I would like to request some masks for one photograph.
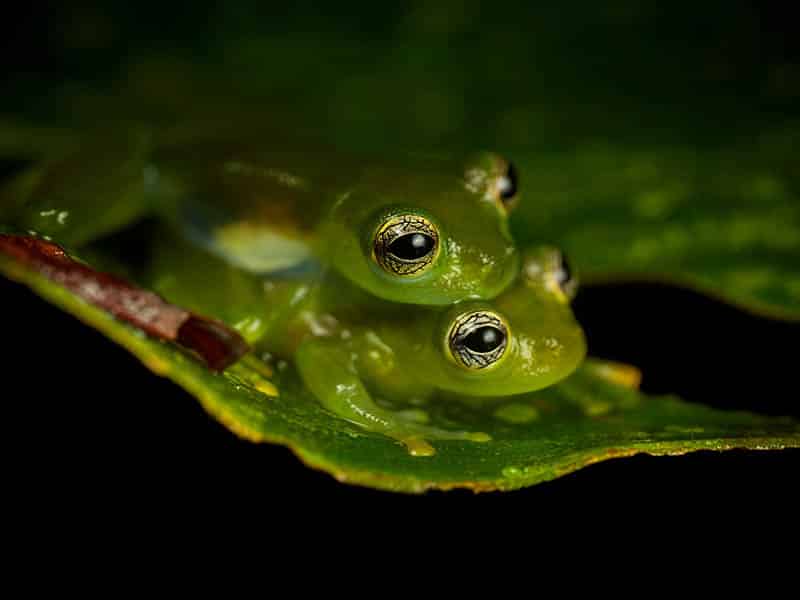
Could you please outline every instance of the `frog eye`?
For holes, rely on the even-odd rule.
[[[570,300],[574,298],[577,292],[578,286],[578,281],[565,255],[561,252],[557,252],[557,256],[554,260],[554,267],[552,276],[555,283],[563,294]]]
[[[449,330],[447,338],[447,344],[451,357],[462,367],[476,370],[488,368],[498,363],[505,353],[508,346],[508,335],[509,329],[502,317],[494,313],[486,311],[475,311],[460,315],[455,319]]]
[[[495,183],[495,187],[498,198],[500,202],[507,210],[511,210],[516,203],[518,188],[518,174],[514,165],[509,161],[504,161],[504,166],[500,171]]]
[[[524,263],[525,277],[530,284],[540,286],[553,293],[564,302],[569,302],[575,297],[578,287],[578,279],[568,262],[566,256],[558,249],[547,246],[531,251]]]
[[[466,190],[479,194],[489,201],[493,202],[505,216],[512,211],[519,202],[519,177],[517,169],[510,161],[495,153],[480,153],[474,157],[467,166],[464,173]]]
[[[439,253],[440,244],[438,228],[423,216],[405,213],[391,216],[382,223],[375,235],[373,245],[373,256],[379,266],[386,272],[401,276],[418,276],[427,271],[433,264]]]

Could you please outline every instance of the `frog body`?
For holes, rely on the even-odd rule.
[[[508,233],[507,214],[515,199],[516,176],[511,166],[488,154],[465,161],[411,157],[400,165],[371,161],[328,160],[286,151],[266,153],[245,145],[156,145],[150,138],[137,137],[81,147],[56,159],[39,162],[0,189],[0,220],[13,229],[48,237],[79,253],[94,241],[149,217],[158,229],[149,239],[150,267],[133,277],[176,304],[219,318],[237,329],[256,351],[292,360],[308,390],[331,412],[371,432],[391,436],[417,455],[431,455],[435,440],[488,441],[486,433],[449,430],[426,424],[422,409],[389,409],[387,405],[434,403],[437,393],[474,396],[503,396],[533,391],[559,381],[577,367],[585,353],[584,337],[568,306],[571,294],[557,250],[542,248],[527,250],[523,262]]]
[[[160,144],[150,135],[139,134],[112,140],[90,141],[54,159],[42,159],[0,191],[0,219],[75,248],[147,217],[168,221],[183,234],[238,267],[263,275],[330,268],[378,298],[407,304],[444,305],[467,299],[489,299],[503,291],[515,278],[520,259],[507,225],[508,210],[516,200],[516,189],[509,190],[513,168],[501,158],[486,153],[463,159],[410,156],[399,161],[350,158],[332,151],[317,153],[287,149],[264,151],[242,142]]]
[[[418,306],[379,300],[332,269],[312,278],[274,276],[263,278],[233,268],[211,255],[166,244],[173,252],[159,252],[160,260],[153,273],[173,272],[170,278],[147,277],[148,284],[171,300],[222,315],[248,338],[258,356],[268,355],[294,363],[306,388],[331,412],[371,432],[383,434],[402,442],[414,455],[430,455],[437,440],[487,441],[488,437],[484,432],[447,430],[424,423],[424,407],[442,395],[500,397],[534,391],[553,384],[572,372],[584,358],[585,342],[581,328],[574,319],[568,301],[575,289],[564,279],[560,253],[551,247],[525,250],[520,278],[492,301],[472,300],[445,306]],[[251,281],[239,298],[235,313],[224,313],[225,291],[207,282],[224,280],[228,289],[244,290],[243,281]],[[474,343],[481,330],[502,336],[504,346],[498,355],[496,339],[477,340],[480,353],[458,345]],[[190,255],[195,275],[182,272],[181,263]]]

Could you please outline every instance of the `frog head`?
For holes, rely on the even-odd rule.
[[[585,356],[586,346],[582,329],[574,318],[569,303],[576,291],[577,283],[561,253],[554,248],[543,247],[524,253],[521,275],[515,284],[491,302],[462,302],[443,312],[435,336],[435,350],[419,368],[427,371],[437,387],[464,394],[482,396],[501,396],[535,391],[561,380],[575,370]]]
[[[447,305],[470,298],[483,299],[493,298],[508,286],[518,273],[519,257],[508,228],[508,213],[517,201],[517,174],[511,164],[495,155],[485,154],[448,170],[419,167],[399,172],[381,168],[370,169],[356,186],[338,198],[323,235],[327,257],[338,271],[360,287],[383,299],[395,302],[428,305]]]

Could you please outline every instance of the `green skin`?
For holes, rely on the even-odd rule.
[[[313,280],[255,278],[198,249],[176,245],[165,237],[155,254],[158,258],[146,280],[158,291],[175,302],[210,311],[236,325],[260,354],[265,352],[294,362],[304,383],[327,410],[368,430],[397,439],[414,455],[426,456],[435,452],[429,442],[437,440],[489,441],[489,436],[481,432],[453,431],[425,425],[424,406],[442,392],[471,396],[498,397],[529,392],[549,386],[573,372],[585,357],[586,346],[582,330],[573,317],[568,298],[560,289],[553,269],[555,250],[547,247],[525,250],[520,276],[507,290],[491,301],[466,301],[447,307],[411,306],[379,300],[351,284],[332,270]],[[477,310],[490,311],[503,317],[509,329],[507,349],[498,362],[485,369],[469,370],[452,356],[447,339],[452,324],[461,315]],[[391,410],[379,405],[375,398],[397,405],[413,405],[411,410]],[[237,290],[237,303],[231,303],[230,290]],[[222,285],[207,286],[210,279]],[[180,268],[188,262],[192,271]]]
[[[255,151],[245,144],[204,143],[157,145],[148,138],[84,143],[59,158],[42,160],[0,192],[0,220],[51,238],[74,248],[149,215],[168,221],[195,241],[237,266],[263,275],[329,267],[378,298],[407,304],[446,305],[467,299],[493,299],[514,280],[519,266],[519,256],[508,229],[507,210],[496,194],[499,158],[486,153],[467,160],[413,157],[401,165],[384,166],[379,160],[350,160],[331,153],[317,155],[285,149],[278,153]],[[429,269],[415,275],[398,275],[382,268],[373,253],[373,241],[384,218],[399,213],[424,216],[440,234],[439,253]]]
[[[129,143],[117,151],[109,144],[101,154],[92,149],[32,168],[0,191],[0,220],[22,231],[33,231],[74,249],[154,213],[197,245],[166,240],[169,236],[155,236],[154,262],[140,279],[172,301],[234,324],[257,350],[294,361],[306,386],[329,411],[368,430],[402,441],[413,455],[432,455],[430,441],[451,439],[485,441],[490,438],[482,432],[452,431],[425,425],[425,411],[384,409],[375,399],[422,405],[440,391],[475,396],[502,396],[538,390],[563,378],[576,368],[585,355],[585,340],[550,267],[553,252],[547,249],[530,250],[522,263],[508,235],[505,209],[490,197],[493,157],[485,156],[470,164],[470,177],[462,177],[463,164],[442,175],[442,162],[419,158],[400,168],[371,165],[357,169],[310,168],[301,154],[253,155],[244,150],[194,149],[189,159],[185,148],[131,151]],[[391,277],[378,266],[369,248],[378,222],[398,207],[422,215],[439,228],[441,243],[437,260],[422,277]],[[503,356],[489,368],[474,370],[457,363],[448,345],[448,333],[459,316],[478,309],[500,315],[509,327],[508,344]]]
[[[294,358],[305,384],[329,410],[355,423],[399,440],[415,455],[429,455],[434,452],[428,441],[446,439],[489,441],[489,436],[481,432],[447,431],[414,422],[415,415],[382,409],[373,401],[375,397],[403,401],[412,398],[420,402],[429,401],[438,390],[476,396],[503,396],[533,391],[555,383],[577,368],[585,355],[585,344],[581,328],[573,318],[570,308],[540,281],[523,279],[490,302],[463,302],[450,308],[409,311],[396,309],[397,305],[384,310],[377,309],[367,320],[339,319],[330,336],[316,336],[309,327],[294,329],[289,345],[295,345]],[[500,361],[486,369],[469,370],[456,361],[448,347],[448,332],[456,317],[475,310],[488,310],[503,316],[510,327],[508,346]],[[318,297],[310,301],[315,318],[337,312],[324,298]]]

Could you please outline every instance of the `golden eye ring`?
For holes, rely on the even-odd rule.
[[[434,264],[440,252],[440,238],[438,229],[430,220],[417,214],[403,213],[390,216],[380,225],[375,234],[373,244],[373,256],[376,262],[385,272],[403,277],[412,277],[422,275]]]
[[[460,315],[454,320],[448,331],[447,338],[447,347],[451,358],[460,366],[469,370],[483,370],[497,365],[508,349],[510,328],[505,320],[498,314],[483,310],[477,310]]]

